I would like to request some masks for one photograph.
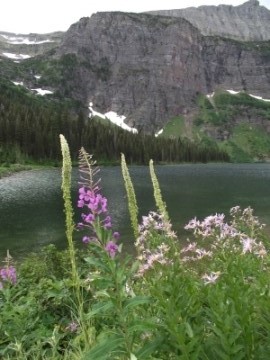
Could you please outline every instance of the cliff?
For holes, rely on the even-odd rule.
[[[15,60],[2,57],[0,72],[2,76],[29,89],[38,88],[49,91],[61,99],[70,99],[77,100],[85,106],[85,112],[88,112],[88,105],[92,101],[94,110],[103,113],[112,111],[125,116],[127,125],[151,132],[159,131],[171,118],[182,115],[191,122],[198,109],[198,97],[222,90],[244,91],[270,100],[270,41],[241,41],[227,37],[238,37],[229,33],[253,34],[250,38],[266,39],[269,33],[269,11],[255,0],[251,0],[238,7],[226,6],[192,8],[162,12],[165,16],[145,13],[139,14],[112,12],[97,13],[88,18],[84,18],[72,25],[66,33],[19,35],[0,33],[0,46],[5,47],[5,52],[15,51],[24,54],[29,50],[29,55],[40,54],[28,60]],[[190,19],[181,18],[183,13],[190,14]],[[258,29],[256,36],[250,29]],[[199,27],[208,26],[207,31]],[[216,22],[216,29],[211,25]],[[217,25],[223,22],[224,26]]]
[[[75,58],[72,76],[68,83],[69,95],[86,103],[92,102],[95,109],[102,112],[113,111],[126,116],[128,125],[153,131],[162,127],[167,120],[174,116],[191,112],[197,107],[198,94],[208,94],[219,89],[244,90],[252,94],[270,98],[270,47],[268,43],[246,43],[218,37],[205,36],[188,21],[182,18],[161,16],[146,14],[133,14],[113,12],[95,14],[90,18],[83,18],[77,23],[73,24],[65,34],[61,45],[57,48],[54,58],[59,59],[67,54],[71,54]]]
[[[203,35],[214,35],[244,41],[263,41],[270,40],[270,11],[266,8],[260,5],[258,0],[250,0],[236,7],[230,5],[208,6],[192,7],[184,9],[169,10],[153,11],[149,13],[156,15],[160,15],[172,17],[179,17],[184,18],[189,21],[200,30]]]

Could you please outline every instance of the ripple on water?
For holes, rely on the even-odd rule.
[[[175,229],[184,237],[183,225],[195,216],[202,218],[210,214],[223,212],[227,215],[230,207],[237,205],[244,207],[249,205],[255,209],[255,214],[270,226],[270,164],[185,164],[177,165],[156,166],[156,170],[163,196]],[[9,249],[14,257],[19,257],[32,250],[38,251],[41,246],[54,242],[58,247],[66,247],[64,223],[63,204],[61,190],[61,169],[56,169],[24,171],[0,180],[0,257]],[[115,228],[122,233],[122,241],[132,245],[132,234],[130,226],[126,196],[120,167],[102,167],[100,171],[102,191],[108,199],[108,204]],[[131,166],[130,172],[134,185],[140,210],[140,216],[155,208],[154,204],[152,187],[148,167],[138,166]],[[76,203],[78,174],[76,168],[73,172],[72,193],[74,204]],[[75,222],[81,221],[79,211],[75,209]],[[75,232],[75,240],[80,241],[81,235]]]

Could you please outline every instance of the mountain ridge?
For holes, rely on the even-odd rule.
[[[176,16],[164,16],[164,14],[112,12],[99,12],[89,17],[85,17],[70,26],[69,30],[59,36],[59,41],[50,49],[30,59],[20,59],[18,65],[11,60],[2,60],[2,64],[6,66],[0,73],[7,78],[30,89],[41,87],[49,90],[52,97],[75,100],[82,104],[86,113],[91,102],[95,111],[102,113],[114,112],[126,118],[126,124],[141,131],[155,134],[163,128],[169,120],[175,117],[182,117],[189,125],[189,131],[196,122],[196,117],[200,109],[199,98],[208,96],[214,92],[231,90],[270,99],[270,41],[242,41],[218,35],[204,35],[200,29],[185,18]],[[218,140],[225,140],[232,135],[234,124],[219,123],[218,118],[229,119],[214,107],[208,115],[203,117],[202,131]],[[256,119],[256,110],[248,111],[248,103],[245,99],[244,116],[239,112],[233,112],[235,124],[248,120],[252,125],[261,122],[266,133],[270,133],[270,128],[267,124],[269,116],[267,111]],[[244,9],[262,8],[257,1],[251,0],[238,7],[227,7],[221,4],[220,8]],[[207,124],[207,116],[210,119],[211,124]]]
[[[203,35],[210,36],[214,35],[242,41],[265,41],[270,40],[270,10],[263,6],[261,6],[258,0],[250,0],[238,6],[227,5],[209,6],[190,7],[183,9],[163,10],[147,12],[156,15],[160,15],[172,17],[182,17],[189,21],[200,30]]]

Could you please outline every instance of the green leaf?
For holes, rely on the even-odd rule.
[[[129,332],[132,333],[137,331],[144,332],[145,332],[156,329],[157,328],[157,324],[153,322],[148,321],[144,321],[136,320],[134,323],[134,325],[130,324],[129,328]]]
[[[147,304],[151,303],[152,299],[151,297],[140,296],[136,296],[132,298],[125,301],[124,307],[125,309],[130,308],[136,307],[136,306],[140,305]]]
[[[107,311],[112,309],[114,305],[113,304],[111,301],[106,301],[108,302],[100,302],[94,305],[92,309],[87,315],[87,317],[88,319],[95,315],[103,314],[107,312]]]
[[[233,346],[231,350],[231,354],[239,356],[239,360],[241,355],[240,356],[239,352],[244,350],[244,347],[242,344],[238,344],[238,345]],[[244,353],[245,351],[243,353],[243,355],[245,355]]]
[[[189,337],[192,338],[194,337],[194,334],[192,329],[189,323],[187,321],[185,324],[186,328],[186,332]]]
[[[100,343],[95,346],[89,351],[85,354],[82,360],[100,360],[111,359],[113,358],[109,355],[118,348],[120,348],[124,343],[124,339],[122,336],[118,335],[113,335],[115,336],[111,336],[104,340]]]
[[[86,259],[85,257],[85,262],[90,265],[91,265],[97,268],[102,268],[100,269],[108,270],[108,268],[104,263],[93,257],[87,257]]]
[[[140,359],[144,360],[146,359],[163,344],[164,340],[164,337],[160,337],[155,340],[151,342],[148,343],[139,350],[136,353],[137,358]]]

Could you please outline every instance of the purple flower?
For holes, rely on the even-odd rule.
[[[84,224],[82,223],[78,223],[77,225],[77,229],[80,230],[84,228]]]
[[[100,194],[96,194],[93,192],[92,192],[89,200],[88,207],[91,211],[92,213],[97,214],[106,213],[107,211],[107,199]]]
[[[85,200],[83,201],[88,202],[90,199],[91,195],[91,191],[90,190],[86,190],[86,192],[84,187],[83,187],[79,189],[79,195],[80,193],[79,198],[81,200]]]
[[[112,227],[111,218],[110,216],[107,216],[104,221],[104,225],[103,225],[105,229],[110,229]]]
[[[113,233],[113,237],[115,240],[119,240],[120,238],[120,233],[119,232],[115,232]]]
[[[1,277],[3,281],[9,282],[13,284],[15,284],[17,280],[16,274],[16,270],[15,267],[11,266],[8,266],[1,269],[0,270],[0,277]]]
[[[95,216],[94,215],[90,213],[89,215],[88,213],[88,215],[84,217],[84,221],[88,223],[91,223],[95,220]]]
[[[114,258],[116,253],[118,250],[118,245],[113,242],[114,241],[109,241],[106,246],[105,249],[107,251],[111,258]]]
[[[85,236],[82,238],[82,242],[86,244],[88,244],[91,240],[89,236]]]
[[[79,200],[77,204],[78,208],[80,208],[84,207],[85,204],[83,200]]]
[[[93,214],[99,214],[107,212],[107,199],[100,194],[90,190],[82,186],[79,190],[79,194],[78,207],[81,208],[87,205],[89,209],[90,209]],[[98,188],[95,190],[98,191]]]

